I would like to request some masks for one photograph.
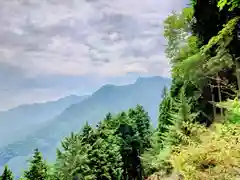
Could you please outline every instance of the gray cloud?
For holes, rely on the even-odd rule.
[[[173,9],[179,10],[186,5],[185,0],[170,0],[166,1],[152,0],[142,0],[140,4],[138,0],[41,0],[14,0],[10,1],[0,1],[0,71],[0,81],[7,80],[2,77],[9,77],[5,84],[0,85],[0,95],[6,96],[4,89],[8,89],[8,95],[11,95],[11,91],[17,90],[22,93],[23,98],[26,94],[47,93],[46,97],[52,96],[54,87],[50,84],[55,84],[54,92],[58,88],[59,94],[66,93],[68,88],[60,88],[60,85],[75,88],[80,88],[67,83],[64,77],[84,77],[94,74],[98,78],[105,78],[121,76],[131,73],[160,75],[169,76],[169,64],[164,54],[164,47],[165,41],[162,35],[163,27],[162,22]],[[52,79],[51,83],[42,83],[47,79]],[[31,99],[32,95],[30,96],[25,99]],[[71,81],[70,82],[75,83],[78,81]],[[53,82],[57,79],[57,83]]]

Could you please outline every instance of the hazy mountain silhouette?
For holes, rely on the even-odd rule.
[[[171,80],[167,78],[159,77],[151,77],[147,78],[140,78],[133,84],[121,86],[109,85],[105,85],[90,96],[77,103],[74,103],[68,107],[60,114],[51,120],[44,123],[38,126],[38,129],[21,140],[11,143],[0,149],[0,166],[3,166],[7,162],[15,173],[20,173],[18,168],[25,168],[25,158],[31,155],[34,148],[38,148],[48,160],[54,160],[56,149],[63,138],[70,134],[71,132],[75,132],[80,130],[83,124],[87,121],[92,125],[96,125],[101,119],[103,119],[108,112],[116,113],[133,108],[138,104],[142,105],[149,112],[149,116],[151,117],[153,125],[157,125],[158,107],[161,100],[162,91],[165,86],[170,86]]]
[[[44,103],[38,103],[26,105],[22,105],[11,109],[7,111],[1,111],[0,114],[0,147],[8,144],[14,141],[21,139],[27,135],[31,133],[37,129],[39,125],[55,117],[61,113],[68,107],[73,104],[81,102],[81,101],[88,96],[81,96],[71,95],[61,99]]]

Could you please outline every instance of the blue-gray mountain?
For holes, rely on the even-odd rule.
[[[0,147],[1,147],[15,141],[19,140],[23,138],[27,135],[33,132],[37,129],[39,125],[47,121],[52,119],[61,113],[68,107],[73,104],[79,103],[88,96],[78,96],[72,95],[61,99],[54,101],[43,103],[37,103],[29,105],[22,105],[4,112],[0,112]]]
[[[15,173],[19,174],[21,169],[26,167],[25,159],[32,153],[34,148],[38,148],[48,160],[52,161],[55,157],[55,151],[62,139],[67,136],[72,132],[80,131],[82,125],[87,121],[92,125],[96,125],[101,119],[103,119],[108,112],[117,113],[134,107],[138,104],[142,105],[148,112],[152,120],[153,125],[156,125],[158,113],[158,106],[161,100],[162,91],[164,86],[170,86],[171,80],[167,78],[157,77],[153,77],[149,78],[140,78],[133,84],[121,86],[110,85],[106,85],[101,88],[90,96],[85,98],[81,102],[72,104],[61,113],[54,118],[39,125],[37,130],[33,132],[21,140],[11,143],[0,149],[0,167],[7,163],[14,172]]]

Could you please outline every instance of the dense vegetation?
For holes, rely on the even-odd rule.
[[[48,165],[43,159],[40,152],[36,149],[29,167],[25,172],[22,179],[37,180],[84,180],[91,179],[105,180],[112,179],[116,180],[145,179],[174,179],[174,177],[190,180],[206,179],[210,180],[223,179],[229,180],[240,178],[240,104],[238,98],[240,94],[240,68],[239,64],[240,56],[240,0],[192,0],[191,6],[186,8],[179,14],[174,13],[165,20],[165,36],[168,41],[166,53],[172,63],[172,85],[169,90],[165,89],[163,93],[163,100],[159,107],[159,120],[157,129],[153,129],[150,125],[150,120],[146,111],[139,105],[135,108],[115,115],[107,114],[105,119],[99,122],[98,126],[94,128],[86,124],[79,133],[73,133],[62,141],[62,146],[57,151],[57,159],[54,165]],[[11,171],[6,167],[0,179],[13,179]]]

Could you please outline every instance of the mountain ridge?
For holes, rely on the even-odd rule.
[[[53,118],[59,114],[65,109],[72,104],[78,103],[88,96],[77,96],[73,95],[75,96],[69,96],[53,101],[51,101],[43,103],[25,104],[11,109],[7,111],[0,112],[0,124],[1,122],[0,130],[1,134],[0,139],[0,146],[2,146],[7,143],[5,137],[9,137],[8,140],[13,139],[11,141],[17,140],[18,139],[26,135],[29,133],[31,128],[32,130],[30,131],[34,131],[35,127],[42,123],[43,123]],[[9,128],[11,128],[11,131],[9,131]]]
[[[118,86],[114,85],[105,85],[100,88],[91,95],[87,97],[80,102],[69,106],[58,115],[52,119],[43,124],[34,132],[23,139],[10,144],[0,149],[0,166],[10,162],[12,169],[17,169],[17,161],[22,165],[18,165],[19,166],[24,167],[23,160],[20,162],[19,158],[28,156],[32,153],[32,149],[37,148],[42,152],[45,157],[50,160],[54,160],[55,156],[55,150],[59,145],[62,139],[67,136],[72,132],[76,132],[80,130],[82,125],[87,121],[93,126],[97,124],[102,119],[103,119],[108,112],[115,114],[128,109],[133,108],[138,104],[142,105],[148,112],[153,124],[156,125],[158,112],[158,106],[162,98],[161,94],[164,86],[170,86],[171,80],[167,78],[158,77],[160,78],[148,78],[137,80],[132,84]]]
[[[71,94],[73,95],[69,95],[62,97],[59,98],[54,100],[46,100],[43,102],[37,102],[31,103],[21,104],[11,108],[5,110],[1,110],[0,113],[0,114],[3,113],[16,111],[17,109],[30,107],[33,106],[40,106],[51,103],[55,103],[59,101],[63,101],[67,99],[72,98],[70,99],[81,97],[86,97],[90,95],[82,95],[82,96]]]

